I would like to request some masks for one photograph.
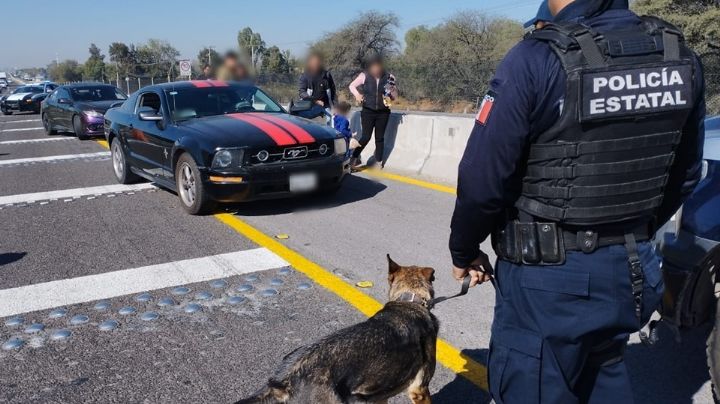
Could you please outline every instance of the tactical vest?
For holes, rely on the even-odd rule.
[[[552,127],[537,137],[530,146],[527,167],[523,180],[522,194],[515,205],[519,210],[537,218],[574,226],[609,225],[633,221],[652,222],[663,200],[664,190],[683,130],[694,103],[695,58],[692,52],[686,47],[681,33],[669,24],[655,18],[644,17],[637,27],[600,34],[585,25],[573,23],[552,24],[532,34],[529,38],[548,43],[561,62],[567,77],[566,93],[559,119]]]
[[[383,97],[384,91],[390,77],[389,73],[384,73],[382,77],[378,80],[368,72],[365,72],[365,81],[362,87],[364,100],[363,103],[363,107],[378,111],[385,111],[390,109],[384,104]]]

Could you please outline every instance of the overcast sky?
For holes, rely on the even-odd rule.
[[[210,44],[221,52],[236,45],[237,30],[248,25],[261,34],[268,44],[291,50],[296,55],[303,54],[308,44],[324,33],[340,28],[359,13],[366,10],[393,11],[401,19],[400,40],[406,30],[420,24],[435,25],[459,11],[471,9],[524,21],[535,14],[541,0],[418,0],[304,1],[174,0],[124,0],[118,1],[94,0],[76,0],[68,1],[34,0],[30,3],[13,0],[0,2],[0,25],[5,38],[0,48],[0,68],[44,66],[56,58],[85,61],[89,44],[94,41],[106,54],[110,42],[140,43],[152,38],[167,40],[180,51],[182,56],[194,59],[201,48]]]

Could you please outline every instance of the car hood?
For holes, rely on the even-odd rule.
[[[11,94],[8,96],[7,96],[6,100],[10,101],[21,100],[26,96],[28,95],[32,95],[34,93],[27,92],[29,93],[21,93]]]
[[[78,109],[86,111],[89,110],[93,110],[104,114],[113,104],[123,101],[119,100],[107,100],[105,101],[86,101],[78,102],[75,104]]]
[[[178,123],[179,127],[192,131],[199,139],[212,143],[211,147],[240,147],[244,146],[257,147],[291,147],[295,145],[310,144],[320,141],[325,141],[333,139],[337,136],[335,131],[331,128],[319,125],[311,121],[282,113],[241,113],[192,119]]]

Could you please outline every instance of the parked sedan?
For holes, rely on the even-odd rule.
[[[111,147],[113,168],[118,181],[125,184],[143,177],[178,193],[184,209],[193,215],[209,211],[216,202],[234,202],[268,198],[276,198],[317,191],[331,191],[339,188],[344,175],[346,140],[333,129],[287,114],[283,108],[261,90],[250,84],[215,81],[185,81],[146,87],[133,94],[122,106],[108,110],[105,116],[105,136]]]
[[[53,83],[45,83],[36,85],[27,85],[16,88],[11,94],[0,98],[0,109],[4,115],[9,115],[15,112],[32,112],[39,113],[41,109],[41,102],[58,86]]]
[[[112,106],[121,104],[127,97],[122,91],[111,85],[88,83],[81,83],[61,86],[42,103],[41,117],[46,134],[53,135],[59,131],[72,132],[80,139],[88,139],[91,135],[104,135],[104,114]]]

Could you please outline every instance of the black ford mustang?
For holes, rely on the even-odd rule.
[[[133,94],[119,107],[109,109],[105,115],[105,136],[110,144],[114,171],[119,182],[130,183],[142,177],[177,192],[184,208],[192,215],[211,210],[215,202],[232,202],[281,197],[316,191],[329,191],[339,188],[346,171],[345,157],[347,146],[345,139],[333,129],[290,115],[264,92],[251,84],[216,81],[185,81],[146,87]]]

